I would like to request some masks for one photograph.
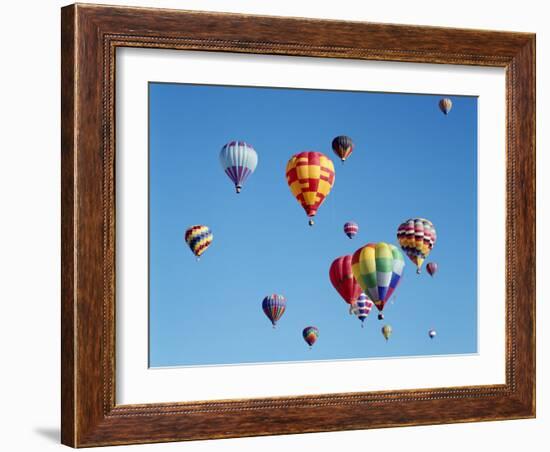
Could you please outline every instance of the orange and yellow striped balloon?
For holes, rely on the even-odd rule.
[[[286,172],[287,182],[292,193],[304,209],[307,215],[310,219],[309,224],[313,226],[313,218],[329,193],[334,183],[335,177],[335,172],[333,162],[325,155],[321,153],[312,151],[306,151],[295,155],[287,162]]]

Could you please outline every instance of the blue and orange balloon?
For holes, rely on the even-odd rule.
[[[277,294],[273,294],[265,297],[262,303],[262,308],[265,314],[271,322],[275,329],[277,321],[281,318],[284,313],[286,309],[286,298],[282,295]]]
[[[198,260],[200,257],[212,243],[213,239],[213,234],[208,226],[202,225],[193,225],[186,230],[184,237],[186,242],[191,250]]]

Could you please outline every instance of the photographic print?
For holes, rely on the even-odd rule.
[[[149,82],[149,367],[262,364],[292,362],[477,354],[477,147],[478,99],[474,96],[208,85]]]

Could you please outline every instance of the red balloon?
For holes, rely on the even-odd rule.
[[[334,260],[330,267],[329,276],[332,284],[346,303],[351,304],[356,301],[362,292],[361,288],[355,279],[353,275],[351,263],[353,258],[350,254],[346,256],[341,256]]]

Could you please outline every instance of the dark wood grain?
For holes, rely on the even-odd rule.
[[[75,447],[355,429],[534,417],[535,410],[535,37],[531,34],[287,18],[74,4],[62,9],[62,443]],[[507,168],[506,245],[506,383],[502,385],[427,389],[190,403],[182,402],[121,406],[115,404],[115,192],[114,87],[115,49],[123,46],[378,60],[505,67],[506,73],[507,136],[506,153]]]

